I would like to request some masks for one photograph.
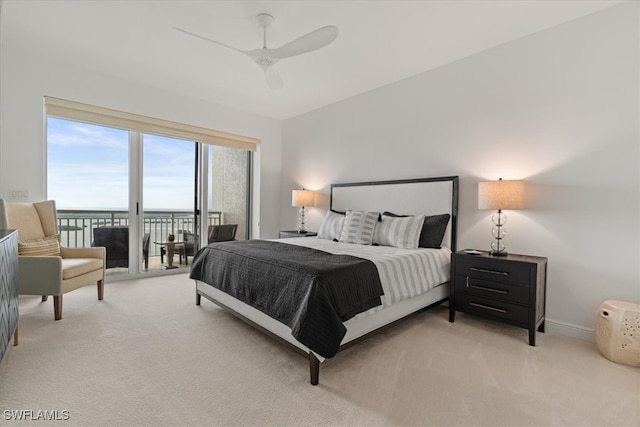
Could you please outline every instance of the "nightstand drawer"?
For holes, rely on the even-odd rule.
[[[455,293],[467,293],[484,297],[528,305],[530,289],[528,286],[517,285],[506,282],[502,282],[498,281],[481,279],[469,276],[461,276],[457,275],[455,279]]]
[[[527,264],[516,262],[497,259],[481,258],[476,258],[469,256],[457,258],[455,270],[456,275],[468,276],[490,280],[508,281],[514,283],[520,283],[526,285],[530,285],[530,269]]]
[[[528,321],[528,315],[529,311],[528,307],[487,298],[482,297],[466,293],[458,293],[455,297],[456,308],[464,312],[479,314],[526,325]]]

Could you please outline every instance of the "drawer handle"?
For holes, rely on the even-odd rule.
[[[495,274],[507,276],[509,274],[508,272],[492,270],[480,268],[472,267],[470,267],[470,270],[479,272]]]
[[[468,287],[479,289],[485,291],[487,291],[505,295],[508,294],[508,291],[499,289],[496,289],[488,287],[477,285],[473,285],[473,283],[470,287],[468,284]]]
[[[474,306],[480,308],[486,309],[502,313],[507,313],[507,310],[493,307],[485,305],[472,302],[470,302],[469,305]]]

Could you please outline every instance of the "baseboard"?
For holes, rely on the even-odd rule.
[[[575,325],[563,322],[551,320],[547,318],[545,321],[545,332],[574,338],[586,341],[594,341],[594,329]]]

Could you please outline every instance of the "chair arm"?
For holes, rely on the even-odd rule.
[[[36,295],[60,295],[62,292],[62,261],[61,257],[55,256],[18,256],[18,262],[19,270],[18,274],[19,290],[19,294]]]
[[[106,249],[103,247],[96,247],[74,248],[67,248],[61,247],[61,253],[63,258],[97,258],[106,259]]]

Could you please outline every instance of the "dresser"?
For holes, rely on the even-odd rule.
[[[452,261],[452,276],[453,280],[452,295],[453,303],[450,303],[450,322],[455,321],[455,312],[459,311],[488,318],[493,320],[527,329],[529,333],[529,344],[534,347],[536,330],[544,333],[547,258],[534,256],[511,254],[504,256],[492,256],[485,252],[473,255],[461,251],[453,254]]]
[[[0,361],[1,361],[8,347],[12,337],[17,332],[18,316],[18,233],[14,230],[0,230]]]

